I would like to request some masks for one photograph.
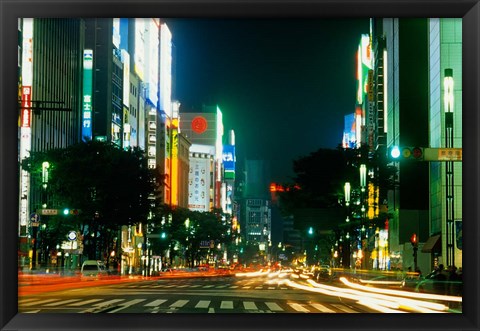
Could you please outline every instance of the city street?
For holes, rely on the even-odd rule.
[[[309,313],[349,313],[372,312],[371,310],[356,306],[354,302],[312,293],[290,288],[286,285],[266,284],[264,278],[250,278],[221,277],[213,278],[172,279],[158,280],[146,280],[95,287],[80,287],[56,292],[26,296],[19,298],[19,311],[23,313],[198,313],[294,313],[298,312]]]
[[[71,283],[68,289],[19,296],[19,312],[24,313],[358,313],[395,312],[455,312],[440,304],[435,300],[422,300],[403,298],[398,298],[399,305],[395,300],[397,293],[413,294],[407,291],[394,291],[387,296],[380,293],[386,289],[370,290],[350,290],[348,281],[327,285],[314,282],[308,276],[266,271],[233,275],[224,277],[192,278],[138,279],[95,280]]]

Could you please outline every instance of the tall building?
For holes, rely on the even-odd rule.
[[[193,144],[190,151],[192,153],[202,152],[202,148],[213,152],[214,163],[212,171],[211,185],[213,200],[213,208],[219,209],[222,208],[222,193],[223,171],[223,137],[224,133],[223,118],[222,112],[218,106],[206,106],[204,105],[201,112],[185,109],[180,109],[180,132]],[[193,166],[192,160],[190,165]]]
[[[245,189],[243,193],[242,206],[243,213],[241,215],[241,226],[247,245],[258,245],[260,253],[266,256],[270,253],[267,248],[271,247],[272,212],[269,188],[270,186],[270,174],[269,163],[264,160],[245,160]]]
[[[450,18],[434,19],[428,19],[429,44],[428,51],[429,64],[428,68],[429,102],[429,145],[433,148],[462,148],[462,18]],[[421,251],[430,254],[432,267],[436,264],[442,263],[446,266],[451,265],[462,267],[462,162],[430,162],[429,166],[430,184],[430,214],[429,237]],[[449,79],[453,85],[450,96],[448,84]]]
[[[19,20],[19,96],[20,102],[19,135],[19,160],[28,157],[30,152],[46,151],[55,148],[63,148],[80,141],[80,128],[82,100],[81,96],[82,84],[83,39],[84,21],[80,19],[58,19],[24,18]],[[30,244],[27,239],[32,230],[30,216],[36,209],[49,207],[55,209],[55,202],[46,200],[41,183],[37,182],[25,171],[20,168],[19,227],[19,232],[22,256],[21,264],[25,264],[26,252]]]
[[[428,54],[429,32],[427,19],[395,19],[372,19],[371,34],[373,40],[374,64],[371,80],[373,99],[377,101],[373,123],[377,126],[372,139],[373,146],[377,151],[377,158],[385,158],[385,147],[400,146],[414,146],[427,147],[429,143],[429,59]],[[417,235],[422,246],[428,238],[429,210],[429,165],[425,162],[391,162],[396,169],[395,188],[389,188],[387,195],[384,187],[380,187],[382,202],[387,199],[389,216],[381,230],[389,234],[383,239],[385,252],[382,257],[386,268],[390,262],[391,266],[403,268],[413,267],[413,253],[410,239],[413,234]],[[421,269],[428,269],[428,259],[420,253],[418,264]]]

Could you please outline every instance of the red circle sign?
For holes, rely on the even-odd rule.
[[[192,120],[191,125],[192,129],[195,133],[200,134],[206,131],[208,126],[207,121],[204,117],[200,116],[197,116]]]

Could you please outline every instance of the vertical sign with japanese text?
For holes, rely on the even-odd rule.
[[[88,141],[92,140],[92,80],[93,58],[93,50],[89,49],[85,49],[83,59],[83,90],[82,113],[82,141]]]

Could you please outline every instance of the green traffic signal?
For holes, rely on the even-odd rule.
[[[68,215],[70,212],[71,211],[67,208],[66,207],[63,211],[63,212],[64,215]]]
[[[421,147],[417,147],[405,146],[401,147],[397,146],[392,146],[389,150],[389,158],[394,161],[411,160],[415,160],[419,161],[423,160],[423,148]]]
[[[164,232],[161,233],[161,238],[164,239],[166,238],[166,233]]]

